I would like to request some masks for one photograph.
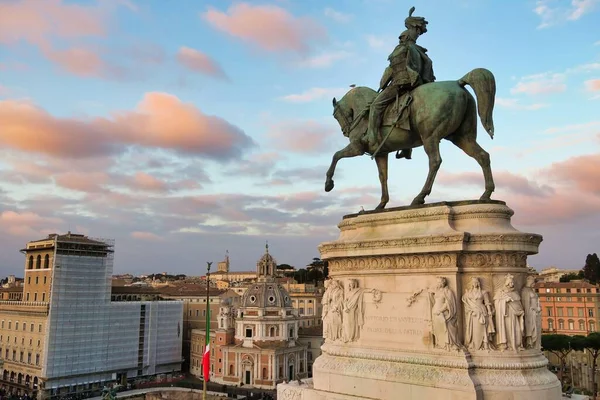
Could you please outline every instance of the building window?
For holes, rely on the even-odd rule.
[[[566,293],[571,293],[571,289],[569,288],[567,288],[566,291]]]
[[[15,330],[19,330],[19,323],[17,320],[15,323]]]
[[[579,288],[577,288],[576,291],[577,293],[581,293],[581,289]]]
[[[589,328],[590,332],[594,332],[596,331],[595,329],[595,325],[594,321],[590,321],[589,324]]]
[[[8,329],[10,330],[12,327],[12,321],[9,321],[8,324]]]
[[[45,302],[45,293],[46,292],[42,293],[42,302]]]
[[[30,332],[33,332],[34,330],[34,325],[32,322],[30,325]]]
[[[561,307],[557,308],[557,316],[558,316],[562,317],[563,315],[563,309],[564,308]]]
[[[202,316],[205,317],[206,315],[206,310],[202,310]]]
[[[36,259],[36,269],[41,269],[42,266],[41,255],[38,255]]]
[[[20,362],[23,362],[24,360],[24,352],[20,352]]]
[[[24,322],[22,326],[23,326],[23,329],[21,330],[26,331],[27,324]]]
[[[552,308],[550,307],[546,307],[547,312],[547,316],[550,317],[552,316]]]
[[[40,359],[40,355],[38,354],[36,354],[36,358],[35,365],[39,365]]]
[[[49,268],[49,256],[50,255],[46,254],[44,260],[44,268]],[[44,282],[45,284],[45,279],[47,278],[44,278]]]
[[[30,256],[29,258],[28,269],[33,269],[34,261],[33,256]]]
[[[267,370],[268,369],[264,368],[262,370],[262,379],[265,380],[267,379]]]
[[[41,333],[42,331],[42,324],[39,324],[38,327],[38,332]]]
[[[557,297],[556,300],[558,302],[562,301],[562,298],[561,297]],[[570,301],[570,296],[569,298],[568,297],[566,301]]]
[[[34,293],[34,302],[37,302],[37,293],[38,292]]]
[[[573,315],[573,311],[574,311],[572,307],[568,307],[567,310],[567,316],[572,317]]]
[[[577,309],[578,313],[578,317],[584,317],[584,308],[579,308]]]
[[[570,320],[568,322],[568,329],[570,330],[574,330],[574,321]]]
[[[246,333],[245,337],[248,338],[252,338],[252,329],[250,328],[246,328]]]
[[[558,323],[558,329],[560,330],[564,330],[564,322],[563,320],[559,320]]]
[[[234,375],[234,367],[235,366],[231,365],[229,367],[229,374],[230,376]]]
[[[29,301],[30,297],[30,293],[28,293],[30,292],[26,293],[26,301]]]
[[[579,321],[579,330],[581,331],[585,331],[586,329],[585,330],[585,325],[584,321]]]
[[[199,317],[199,310],[196,310],[195,314],[197,314],[194,316]]]
[[[16,361],[16,350],[13,350],[12,355],[12,360],[15,361]]]
[[[31,284],[31,276],[29,276],[28,279],[28,284]]]
[[[594,310],[590,308],[589,310],[588,308],[588,317],[592,317],[594,316],[594,312],[593,312]]]
[[[554,324],[553,320],[548,320],[548,329],[551,331],[555,330],[554,329]]]
[[[39,282],[39,278],[37,275],[35,279],[35,284],[37,285]]]

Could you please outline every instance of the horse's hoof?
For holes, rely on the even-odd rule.
[[[487,201],[491,200],[491,197],[492,191],[485,191],[482,195],[479,200],[482,201]]]
[[[330,192],[334,187],[334,181],[332,180],[328,180],[325,185],[325,190],[326,192]]]
[[[421,197],[417,197],[411,202],[411,206],[421,205],[425,203],[424,199],[420,198]]]
[[[383,210],[385,208],[386,204],[387,203],[381,203],[374,209],[377,210]]]

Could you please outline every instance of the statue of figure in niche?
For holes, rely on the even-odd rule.
[[[466,317],[465,322],[465,344],[468,348],[473,350],[490,349],[491,340],[492,336],[495,331],[493,320],[493,309],[488,292],[481,289],[480,279],[476,277],[471,278],[469,287],[463,295],[462,300],[464,304]]]
[[[444,277],[438,277],[435,288],[430,292],[431,312],[432,325],[434,338],[434,347],[449,350],[459,350],[462,346],[459,340],[458,333],[457,307],[455,295],[448,286],[448,280]]]
[[[342,321],[343,319],[343,333],[342,338],[344,342],[352,342],[358,340],[360,336],[360,330],[364,324],[364,293],[375,293],[375,289],[366,289],[358,287],[358,280],[354,279],[348,280],[347,289],[345,295]]]
[[[526,283],[521,292],[521,298],[525,315],[524,316],[524,327],[525,347],[532,349],[541,349],[541,309],[538,294],[534,291],[535,278],[532,274],[527,277]]]
[[[323,308],[323,313],[322,317],[323,321],[323,334],[324,338],[334,341],[342,338],[342,313],[344,305],[344,296],[343,289],[340,282],[336,280],[329,279],[325,281],[325,286],[326,290],[323,296],[322,302]]]
[[[522,341],[524,332],[524,311],[519,293],[515,290],[513,274],[506,274],[504,281],[504,286],[495,294],[494,299],[496,315],[496,327],[497,331],[496,338],[496,342],[500,350],[512,349],[513,351],[524,350]]]

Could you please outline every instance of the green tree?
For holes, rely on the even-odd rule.
[[[600,260],[595,252],[594,254],[588,254],[586,258],[585,266],[583,268],[583,275],[586,280],[593,284],[600,282]]]
[[[600,353],[600,332],[591,332],[585,339],[583,343],[583,347],[589,352],[592,358],[592,384],[593,398],[595,399],[597,395],[598,390],[597,389],[596,374],[597,360]]]
[[[566,358],[569,353],[573,350],[571,346],[572,336],[561,334],[548,334],[546,335],[542,335],[541,345],[543,350],[550,352],[556,355],[559,359],[560,365],[559,376],[559,380],[563,383],[563,375],[565,368]]]
[[[296,281],[298,283],[306,283],[307,279],[307,270],[305,269],[299,269],[294,273],[293,277]]]
[[[563,275],[559,278],[559,281],[562,282],[569,282],[572,280],[584,279],[583,278],[583,270],[582,270],[577,273],[571,273]]]

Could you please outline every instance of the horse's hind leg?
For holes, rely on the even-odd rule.
[[[429,159],[429,172],[425,183],[420,193],[412,201],[411,205],[417,205],[424,204],[425,197],[431,193],[432,187],[437,173],[442,161],[439,150],[439,140],[435,131],[430,137],[423,141],[424,149]],[[438,127],[436,131],[440,130],[442,127]]]
[[[468,155],[473,158],[478,162],[482,169],[485,181],[485,190],[479,200],[490,200],[490,196],[495,189],[495,186],[492,174],[489,154],[477,143],[476,138],[477,121],[474,105],[471,110],[467,111],[465,119],[457,131],[449,138],[455,145],[461,149]]]

